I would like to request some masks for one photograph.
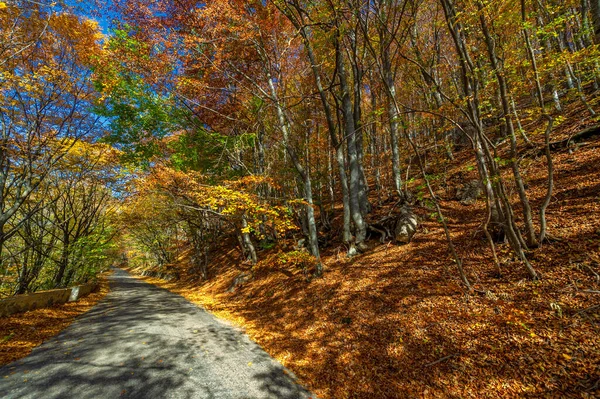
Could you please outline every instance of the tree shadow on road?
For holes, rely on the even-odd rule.
[[[117,271],[111,280],[113,291],[100,303],[60,334],[32,352],[30,356],[0,369],[0,390],[6,398],[162,398],[166,397],[189,398],[299,398],[305,392],[288,377],[280,366],[241,332],[216,320],[213,316],[178,296],[130,277],[124,271]],[[256,386],[245,391],[242,376],[248,381],[256,381]],[[241,391],[234,392],[236,378],[240,379]]]

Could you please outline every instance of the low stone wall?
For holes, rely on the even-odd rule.
[[[0,317],[2,317],[17,313],[48,307],[58,304],[62,304],[75,301],[93,292],[97,288],[97,283],[90,283],[77,286],[71,288],[43,291],[30,294],[18,295],[6,299],[0,300]]]

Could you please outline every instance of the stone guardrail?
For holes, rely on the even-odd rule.
[[[97,288],[97,283],[88,283],[70,288],[42,291],[29,294],[17,295],[6,299],[0,300],[0,317],[4,317],[13,314],[43,308],[75,301],[93,292]]]

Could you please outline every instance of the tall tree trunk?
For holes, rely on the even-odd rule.
[[[402,181],[399,148],[399,139],[398,135],[399,115],[398,111],[395,105],[396,99],[396,92],[395,83],[390,60],[386,51],[383,55],[382,66],[386,89],[387,105],[389,117],[390,138],[392,153],[392,168],[394,187],[397,193],[401,199],[404,198],[404,194],[402,186]]]
[[[545,154],[547,161],[547,168],[548,172],[547,183],[547,192],[544,200],[540,208],[540,228],[539,243],[541,244],[545,241],[547,224],[546,223],[546,210],[550,203],[552,196],[554,185],[554,169],[551,151],[550,148],[550,136],[553,126],[553,119],[547,114],[545,118],[549,121],[545,133]]]
[[[325,116],[329,133],[330,140],[332,145],[335,150],[341,186],[343,207],[343,243],[350,243],[351,239],[351,215],[349,197],[349,190],[346,170],[345,159],[342,146],[342,142],[338,139],[336,126],[330,104],[327,100],[327,96],[322,83],[320,71],[306,27],[301,19],[299,22],[287,9],[281,9],[288,18],[301,33],[315,82],[319,95]],[[302,19],[302,11],[298,8],[300,15]]]
[[[283,107],[278,98],[274,83],[272,78],[269,73],[268,82],[272,98],[275,104],[278,118],[283,137],[284,146],[296,170],[304,183],[304,196],[307,203],[305,208],[309,233],[308,235],[310,251],[316,259],[316,276],[322,275],[322,264],[319,251],[318,236],[313,204],[312,182],[309,174],[302,165],[294,149],[289,142],[289,130],[288,121],[284,111]]]
[[[370,159],[370,164],[372,172],[375,176],[375,187],[377,194],[377,201],[380,206],[382,202],[382,198],[381,175],[378,156],[378,152],[377,137],[378,133],[377,129],[378,121],[374,119],[372,123],[372,127],[370,131],[369,145]],[[377,97],[372,83],[371,85],[371,112],[374,118],[377,118]]]
[[[336,58],[342,98],[342,108],[347,146],[350,174],[349,193],[351,213],[355,228],[355,236],[354,243],[359,250],[362,250],[363,244],[366,237],[366,225],[361,212],[359,195],[360,187],[360,175],[359,162],[356,144],[356,131],[354,123],[353,107],[350,95],[350,88],[347,79],[347,73],[345,67],[345,63],[339,41],[336,41]]]
[[[589,5],[588,0],[581,0],[581,24],[583,41],[585,46],[590,46],[592,43],[591,36],[589,35],[593,34],[590,24],[589,17],[589,13],[590,9]],[[594,1],[596,0],[591,0]]]
[[[371,212],[372,208],[368,198],[368,184],[365,171],[363,166],[364,162],[364,127],[362,123],[362,89],[363,71],[358,58],[358,51],[355,36],[352,41],[354,61],[351,63],[354,73],[353,87],[354,93],[353,109],[355,132],[355,139],[359,173],[360,178],[359,183],[359,200],[361,212],[364,216]]]
[[[495,205],[496,209],[492,209],[492,214],[496,211],[513,251],[524,264],[533,279],[537,279],[538,275],[529,262],[525,254],[523,247],[525,243],[514,221],[512,206],[505,192],[503,180],[496,161],[497,154],[490,151],[489,140],[485,135],[480,110],[479,90],[481,83],[476,73],[479,67],[475,65],[471,57],[461,23],[457,19],[457,11],[453,0],[441,0],[449,31],[453,40],[461,69],[462,94],[466,100],[467,110],[462,110],[469,118],[476,131],[473,140],[478,161],[481,165],[480,171],[489,168],[490,180],[494,195],[493,202],[488,198],[489,202]],[[479,157],[483,149],[483,157]]]
[[[600,0],[589,0],[590,2],[590,7],[592,15],[592,19],[593,27],[594,31],[595,43],[600,43]]]
[[[478,0],[477,5],[480,11],[480,22],[485,39],[489,59],[495,75],[498,82],[501,100],[501,104],[505,123],[510,142],[511,167],[517,188],[517,190],[523,210],[523,215],[526,228],[527,238],[527,242],[529,246],[534,247],[538,245],[535,229],[533,223],[533,219],[531,207],[528,199],[524,183],[520,171],[517,153],[517,144],[509,101],[509,96],[507,83],[503,72],[503,68],[498,59],[495,48],[495,42],[490,33],[483,11],[483,5]]]

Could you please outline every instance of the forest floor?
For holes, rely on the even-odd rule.
[[[0,318],[0,366],[4,365],[25,357],[35,348],[50,338],[55,336],[71,324],[75,318],[91,309],[96,304],[108,293],[109,289],[107,274],[99,275],[99,288],[94,292],[78,301],[17,314],[6,317]]]
[[[245,329],[266,351],[293,371],[306,386],[322,398],[385,398],[444,397],[477,398],[520,397],[561,397],[590,398],[600,396],[600,157],[600,138],[594,137],[570,151],[566,149],[555,152],[555,188],[548,214],[548,231],[554,241],[530,252],[528,257],[543,279],[531,282],[523,265],[514,259],[506,244],[497,245],[502,268],[498,273],[481,229],[486,207],[482,199],[472,206],[464,206],[454,199],[454,190],[474,174],[469,153],[457,154],[456,160],[444,167],[448,180],[434,183],[454,241],[469,277],[481,294],[466,294],[461,285],[441,228],[426,206],[416,209],[423,221],[411,243],[401,246],[370,240],[371,248],[364,254],[348,260],[343,244],[332,242],[323,251],[325,276],[308,281],[303,270],[283,262],[275,249],[259,251],[260,263],[253,268],[253,279],[229,293],[233,279],[250,268],[241,259],[234,242],[223,242],[211,257],[209,282],[200,282],[183,259],[170,270],[181,277],[176,283],[148,277],[143,279],[175,292]],[[541,155],[524,159],[522,165],[526,183],[531,187],[532,205],[538,208],[546,193],[546,159]],[[562,128],[562,138],[583,127]],[[385,214],[393,203],[378,208],[377,213]]]

